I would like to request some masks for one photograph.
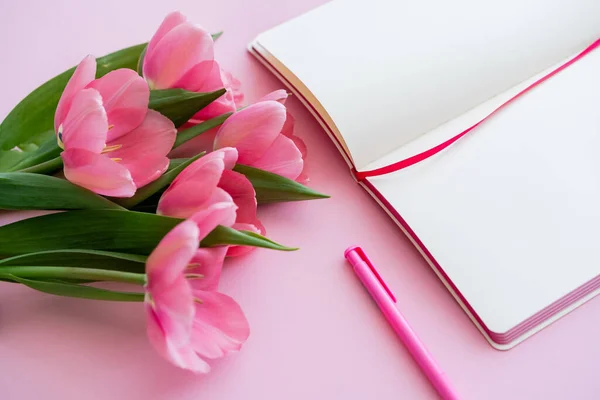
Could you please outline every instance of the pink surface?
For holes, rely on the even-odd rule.
[[[297,133],[308,143],[311,186],[334,196],[329,200],[263,207],[259,212],[271,238],[302,249],[295,253],[259,251],[230,263],[224,273],[221,289],[241,303],[251,324],[252,335],[240,353],[214,363],[213,373],[198,377],[167,364],[152,349],[145,336],[145,316],[141,305],[86,301],[52,297],[8,284],[0,284],[0,399],[50,398],[55,399],[286,399],[329,398],[428,399],[437,396],[345,262],[342,251],[351,244],[360,244],[369,254],[392,289],[405,316],[464,399],[593,399],[598,397],[597,358],[600,353],[600,299],[588,303],[509,352],[498,352],[490,347],[393,222],[352,179],[344,161],[307,111],[293,97],[288,104],[297,121]],[[3,78],[0,117],[4,116],[21,98],[45,80],[78,62],[88,51],[99,56],[122,47],[148,40],[166,13],[176,8],[212,30],[226,30],[217,45],[217,58],[243,81],[248,100],[254,100],[282,85],[245,51],[246,45],[257,33],[321,4],[321,0],[296,2],[227,0],[223,1],[141,1],[103,0],[89,13],[87,2],[26,0],[4,3],[0,8],[0,74]]]

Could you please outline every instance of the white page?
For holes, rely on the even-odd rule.
[[[505,332],[552,303],[600,274],[600,264],[597,260],[600,235],[600,95],[600,50],[596,50],[525,95],[446,150],[416,165],[386,176],[369,179],[406,221],[490,330],[500,333]]]
[[[418,1],[390,0],[336,0],[302,16],[264,33],[257,38],[257,43],[285,65],[312,92],[332,118],[348,146],[356,167],[360,169],[418,136],[461,114],[574,53],[600,36],[600,0],[507,0],[494,2],[475,0],[422,0]]]
[[[520,83],[508,90],[486,101],[453,119],[446,122],[432,130],[417,137],[413,140],[394,150],[364,167],[364,171],[368,171],[380,168],[408,158],[430,149],[444,142],[476,124],[484,119],[513,97],[543,77],[575,57],[578,53],[572,57],[567,58],[545,70]]]

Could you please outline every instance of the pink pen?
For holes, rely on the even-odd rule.
[[[366,288],[394,330],[439,394],[444,400],[455,400],[459,398],[444,373],[439,367],[434,359],[417,336],[396,306],[396,299],[363,250],[357,246],[352,246],[345,251],[344,255],[352,266],[355,273]]]

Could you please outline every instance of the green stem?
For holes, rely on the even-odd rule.
[[[143,285],[147,282],[145,274],[108,270],[71,267],[39,266],[2,266],[0,269],[0,275],[12,275],[24,278],[47,279],[78,279],[98,281],[110,281],[128,283]]]
[[[45,162],[20,170],[19,172],[25,172],[43,174],[49,174],[57,171],[63,166],[63,162],[60,156]]]

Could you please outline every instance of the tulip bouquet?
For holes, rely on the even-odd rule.
[[[123,49],[98,59],[87,55],[78,66],[48,81],[22,100],[0,124],[0,210],[48,210],[33,218],[22,219],[0,227],[0,279],[54,295],[101,300],[143,302],[147,316],[147,331],[151,344],[165,358],[179,367],[202,373],[211,369],[206,361],[240,349],[249,334],[248,322],[236,301],[217,290],[225,257],[241,256],[256,247],[287,251],[291,249],[268,239],[257,214],[257,204],[327,198],[304,185],[308,180],[305,168],[306,146],[294,133],[294,121],[284,105],[288,95],[283,89],[269,94],[254,104],[244,106],[240,83],[214,60],[213,47],[219,34],[212,35],[177,12],[168,15],[149,42]],[[97,285],[105,281],[139,285],[129,291],[121,290],[123,285]]]

